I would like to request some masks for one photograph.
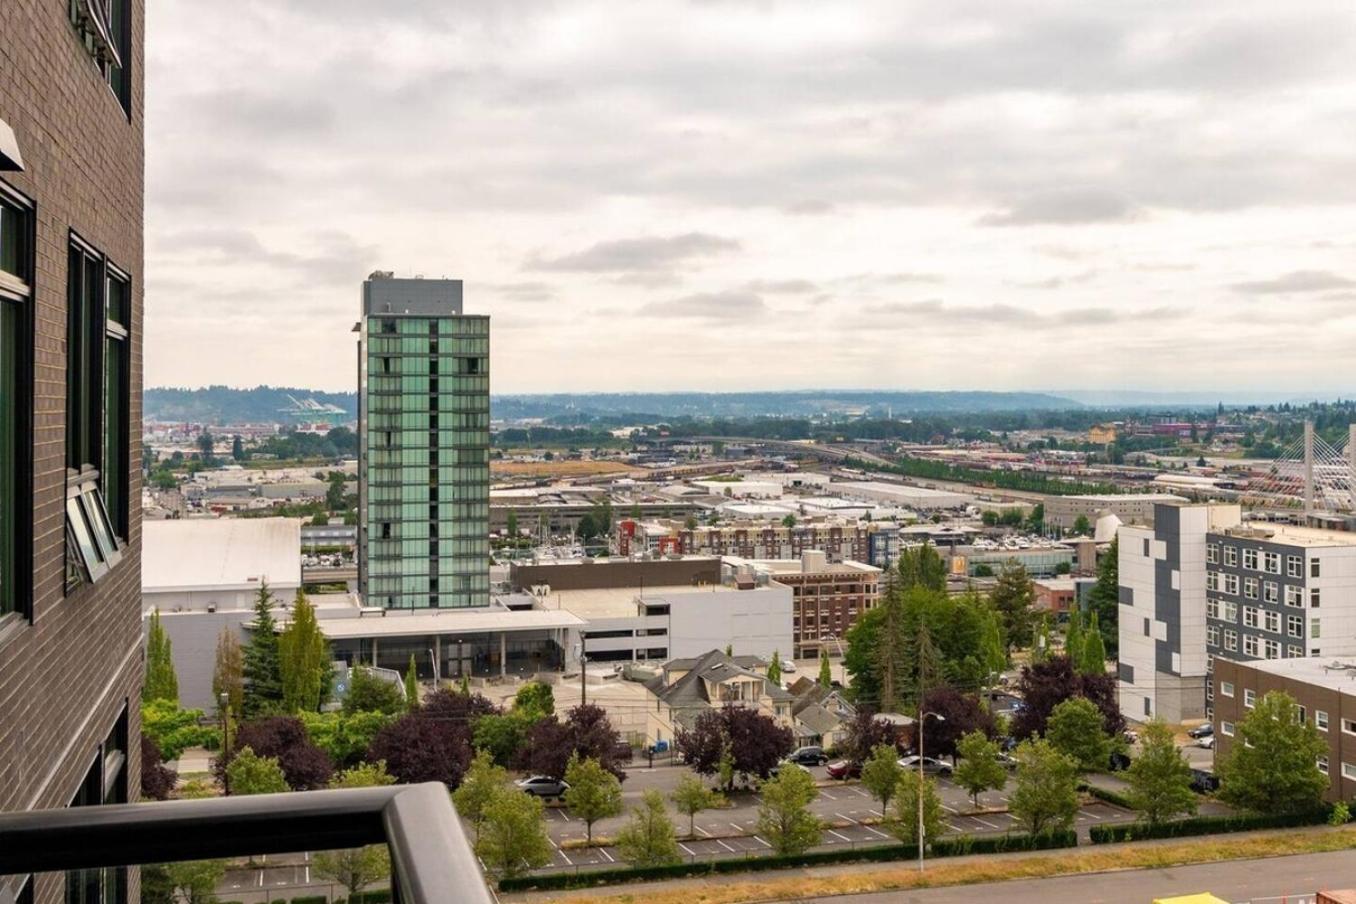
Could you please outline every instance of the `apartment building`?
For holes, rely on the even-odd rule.
[[[139,700],[142,671],[140,601],[141,396],[143,321],[143,3],[139,0],[51,2],[7,0],[0,7],[0,811],[57,808],[136,800],[139,795]],[[120,902],[139,898],[137,870],[106,868],[73,872],[0,876],[0,900]]]
[[[489,606],[489,317],[463,314],[461,280],[398,279],[380,270],[363,283],[359,346],[359,589],[370,606],[392,609],[464,608]]]
[[[861,614],[875,606],[879,600],[881,569],[856,561],[831,562],[822,551],[807,551],[798,559],[777,559],[749,560],[733,556],[725,556],[725,563],[738,571],[750,572],[758,577],[791,587],[793,594],[792,628],[795,658],[815,658],[824,647],[834,654],[839,653],[845,643],[845,634]]]
[[[1118,683],[1120,709],[1126,718],[1138,721],[1158,717],[1170,722],[1206,718],[1207,645],[1206,536],[1239,525],[1242,512],[1237,504],[1177,504],[1160,502],[1153,507],[1152,526],[1126,525],[1119,528]]]
[[[1094,524],[1102,514],[1114,514],[1124,522],[1151,526],[1158,506],[1164,504],[1178,504],[1188,502],[1184,497],[1165,493],[1141,494],[1078,495],[1049,497],[1045,502],[1045,522],[1048,526],[1071,530],[1080,516]]]
[[[1349,801],[1356,797],[1356,660],[1325,657],[1244,661],[1216,658],[1212,676],[1215,688],[1212,722],[1214,729],[1216,759],[1226,756],[1237,741],[1237,725],[1267,692],[1282,691],[1297,701],[1301,718],[1313,724],[1328,745],[1328,750],[1314,765],[1329,778],[1325,799],[1330,802]]]
[[[780,522],[740,522],[728,524],[676,529],[677,551],[689,555],[736,556],[753,559],[787,559],[798,558],[807,551],[821,551],[832,561],[854,560],[865,561],[870,554],[872,527],[869,523],[834,519],[799,523],[789,527]]]
[[[1206,547],[1207,653],[1211,658],[1243,661],[1356,655],[1356,534],[1287,525],[1247,523],[1209,534]],[[1212,681],[1207,688],[1207,698],[1215,697]]]

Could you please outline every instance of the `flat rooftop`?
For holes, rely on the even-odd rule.
[[[627,618],[637,616],[636,600],[643,597],[647,602],[661,603],[668,602],[671,597],[701,593],[734,592],[746,593],[767,592],[773,588],[757,587],[741,591],[728,584],[708,584],[703,585],[689,585],[639,586],[593,589],[579,589],[556,591],[541,599],[541,604],[548,610],[561,609],[585,619]]]
[[[1073,495],[1058,497],[1058,499],[1084,502],[1105,503],[1123,502],[1127,500],[1146,503],[1165,503],[1180,502],[1185,503],[1191,501],[1184,497],[1168,493],[1128,493],[1124,494],[1099,494]]]
[[[881,569],[871,565],[850,560],[839,562],[826,562],[807,571],[804,566],[802,559],[749,559],[733,556],[726,556],[723,560],[726,564],[737,568],[742,565],[750,565],[755,569],[774,574],[812,574],[855,573],[867,574],[880,573]]]
[[[1356,533],[1265,522],[1248,522],[1241,525],[1212,532],[1234,537],[1261,540],[1308,548],[1356,546]]]
[[[1237,664],[1264,673],[1350,694],[1356,695],[1356,658],[1318,657],[1301,657],[1282,659],[1249,661]]]
[[[385,616],[380,612],[360,616],[324,618],[321,622],[323,633],[331,640],[382,637],[466,635],[476,633],[505,632],[582,627],[586,622],[570,612],[558,610],[530,610],[514,611],[494,609],[459,610],[455,609],[408,611],[390,610]],[[285,627],[287,620],[279,619],[279,628]]]

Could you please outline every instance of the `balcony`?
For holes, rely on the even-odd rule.
[[[440,901],[491,904],[492,898],[461,825],[454,814],[446,788],[436,782],[418,785],[100,806],[0,814],[0,875],[73,870],[151,863],[348,848],[385,843],[391,854],[393,900],[402,904],[433,904]]]

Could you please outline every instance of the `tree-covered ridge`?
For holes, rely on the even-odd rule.
[[[343,409],[349,417],[357,419],[357,392],[323,392],[304,388],[261,386],[245,389],[222,386],[212,386],[194,389],[170,387],[147,388],[144,394],[144,415],[147,420],[175,422],[181,421],[212,424],[247,423],[270,423],[284,420],[283,410],[292,407],[292,399],[312,399],[323,404],[333,404]]]

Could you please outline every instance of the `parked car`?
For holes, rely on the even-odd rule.
[[[1215,745],[1215,736],[1212,734],[1197,738],[1195,746],[1205,749],[1213,749]]]
[[[1131,759],[1127,753],[1119,752],[1112,752],[1109,757],[1108,766],[1108,770],[1113,772],[1126,770],[1130,767]]]
[[[561,797],[569,789],[569,785],[564,781],[546,776],[537,775],[515,781],[516,786],[527,793],[544,798],[552,798]]]
[[[1007,769],[1014,770],[1018,767],[1018,760],[1009,753],[1005,752],[1001,752],[996,757],[997,761]]]
[[[829,777],[836,779],[843,780],[854,778],[860,778],[862,767],[860,763],[855,763],[845,760],[840,760],[829,764],[826,771]]]
[[[783,659],[781,665],[782,672],[797,672],[797,667],[795,662],[789,659]]]
[[[1213,793],[1219,789],[1221,783],[1219,778],[1211,772],[1200,769],[1192,769],[1192,774],[1190,786],[1194,791],[1203,794]]]
[[[922,761],[923,773],[946,776],[950,776],[953,770],[951,765],[943,761],[930,757],[923,756]],[[919,769],[919,756],[912,755],[898,759],[898,764],[905,769],[915,770]]]
[[[1199,739],[1204,737],[1213,736],[1213,723],[1206,723],[1188,731],[1188,736],[1193,739]]]
[[[786,757],[784,761],[803,766],[814,766],[823,765],[828,762],[828,757],[820,746],[807,746],[799,748]]]
[[[784,760],[772,766],[769,771],[769,777],[776,777],[783,768],[798,769],[809,772],[802,764],[788,760]]]

